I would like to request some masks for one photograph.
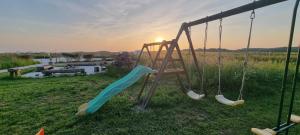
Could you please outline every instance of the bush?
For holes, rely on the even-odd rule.
[[[16,67],[23,66],[31,65],[39,63],[32,60],[32,59],[27,56],[26,57],[26,58],[22,56],[23,57],[21,57],[14,55],[4,55],[0,56],[0,69],[4,69]]]
[[[107,70],[105,74],[111,77],[115,77],[118,78],[123,76],[127,74],[130,70],[131,69],[126,69],[112,65],[110,66],[109,67],[108,65]]]
[[[115,66],[123,68],[131,69],[133,66],[133,62],[132,58],[128,52],[124,52],[122,53],[121,53],[116,57],[115,62]]]

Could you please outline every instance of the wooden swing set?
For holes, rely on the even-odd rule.
[[[150,60],[150,64],[148,66],[157,71],[153,74],[148,74],[145,79],[142,87],[138,95],[138,106],[143,109],[146,108],[155,92],[163,76],[172,74],[175,75],[180,85],[182,91],[189,97],[195,100],[199,100],[203,98],[207,95],[207,91],[204,89],[205,67],[205,57],[207,41],[207,37],[208,23],[212,21],[218,20],[220,21],[219,28],[219,37],[218,60],[218,72],[219,82],[217,93],[215,97],[218,102],[230,106],[236,106],[244,104],[243,95],[242,95],[245,83],[245,77],[247,73],[248,53],[251,43],[251,38],[253,25],[253,21],[255,18],[255,11],[256,9],[283,2],[288,0],[258,0],[248,4],[222,12],[214,15],[208,16],[198,20],[182,24],[177,34],[176,38],[170,41],[166,41],[144,44],[139,54],[136,66],[141,62],[141,56],[144,54],[148,55],[148,60]],[[222,94],[221,85],[222,41],[222,19],[228,17],[242,13],[252,11],[250,17],[250,28],[244,58],[243,71],[240,90],[237,100],[231,100],[227,98]],[[280,104],[277,123],[276,127],[272,129],[264,129],[252,128],[251,130],[254,134],[261,135],[272,135],[279,134],[285,131],[286,135],[288,134],[290,128],[299,123],[300,123],[300,117],[292,114],[296,88],[300,57],[300,49],[298,49],[298,54],[292,89],[292,95],[289,107],[289,111],[286,122],[282,124],[283,103],[285,98],[287,79],[289,68],[291,49],[293,41],[295,24],[296,20],[298,6],[300,0],[296,0],[296,1],[293,13],[289,42],[287,48],[286,60],[282,84]],[[195,67],[195,71],[197,75],[197,79],[201,84],[201,89],[197,90],[193,89],[187,67],[181,52],[178,41],[183,33],[185,33],[189,46],[189,52],[192,57],[192,61]],[[206,24],[203,51],[202,71],[200,70],[200,66],[197,59],[196,54],[191,37],[191,27],[201,24]],[[158,46],[158,50],[153,51],[151,48],[155,47]],[[154,79],[151,81],[150,77],[154,75]],[[153,52],[157,52],[154,56]],[[181,68],[177,68],[179,64]],[[202,91],[199,93],[195,92],[197,91]],[[184,83],[185,80],[188,83]]]
[[[181,90],[191,98],[197,100],[199,100],[205,96],[205,94],[198,94],[191,89],[191,82],[182,54],[178,44],[175,40],[171,40],[173,41],[166,41],[147,44],[144,44],[144,45],[138,57],[137,64],[140,62],[141,56],[143,53],[145,48],[146,52],[146,53],[149,57],[151,64],[147,66],[157,70],[158,71],[153,74],[156,76],[150,87],[150,90],[146,91],[148,92],[143,99],[141,97],[147,84],[152,82],[149,81],[151,74],[147,75],[144,81],[144,83],[138,96],[138,100],[140,101],[140,107],[144,109],[145,109],[156,89],[162,76],[167,75],[174,74],[176,77],[181,87]],[[154,46],[159,46],[159,48],[155,56],[152,56],[150,49],[150,48]],[[189,85],[188,89],[184,84],[181,77],[182,73],[184,75]],[[194,61],[196,64],[197,62],[197,58],[196,58],[194,50],[193,49]],[[167,52],[164,54],[169,56],[162,56],[163,54],[162,52],[164,48],[165,48]],[[178,57],[179,58],[173,58],[172,55],[175,51]],[[177,63],[181,64],[181,68],[176,67]],[[198,67],[196,71],[200,71]],[[204,93],[206,92],[205,90]]]

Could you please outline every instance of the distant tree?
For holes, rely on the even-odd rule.
[[[70,53],[64,53],[60,54],[65,58],[66,58],[67,63],[68,62],[72,60],[71,59],[73,58],[73,55]]]
[[[129,69],[133,67],[133,62],[132,58],[128,52],[123,52],[119,54],[118,54],[115,59],[115,66],[123,68],[127,68]]]
[[[80,53],[72,53],[72,58],[77,61],[80,61],[81,55]]]
[[[87,54],[83,55],[83,58],[87,61],[91,61],[91,59],[95,56],[92,54]]]
[[[23,54],[21,55],[16,56],[23,59],[29,59],[33,58],[29,55]]]

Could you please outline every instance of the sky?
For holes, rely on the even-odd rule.
[[[0,52],[60,52],[83,51],[128,51],[139,50],[144,43],[154,42],[159,39],[171,40],[175,37],[182,23],[195,20],[252,2],[252,0],[0,0]],[[260,48],[287,46],[290,26],[292,11],[295,0],[289,0],[289,1],[270,6],[265,8],[256,10],[256,16],[254,23],[252,42],[251,47]],[[249,30],[250,17],[250,12],[223,19],[223,48],[232,49],[245,48]],[[208,24],[208,48],[216,48],[218,45],[218,29],[219,21],[215,21]],[[203,38],[205,25],[200,25],[191,28],[192,38],[195,48],[199,48],[203,47]],[[294,47],[299,43],[299,21],[297,21],[296,33]],[[187,48],[187,42],[183,34],[179,42],[181,48]]]

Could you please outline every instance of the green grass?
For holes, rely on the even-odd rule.
[[[282,64],[271,62],[264,62],[260,63],[252,63],[247,80],[244,95],[246,102],[244,106],[234,108],[222,105],[214,99],[217,87],[216,65],[208,65],[206,85],[205,86],[209,93],[208,97],[200,101],[195,101],[189,98],[182,93],[173,77],[167,77],[162,80],[146,111],[140,112],[135,110],[135,98],[143,82],[140,81],[120,94],[114,97],[95,113],[85,117],[76,117],[77,107],[94,97],[103,89],[112,82],[118,79],[111,71],[107,74],[87,76],[61,77],[52,77],[40,79],[31,79],[19,78],[13,79],[5,77],[5,74],[0,74],[0,134],[14,134],[31,135],[36,133],[41,127],[45,128],[46,134],[60,134],[62,135],[75,134],[81,135],[98,134],[186,134],[221,135],[251,135],[250,130],[251,127],[267,128],[272,128],[276,123],[280,94],[281,80],[283,68]],[[240,81],[240,66],[232,62],[226,62],[223,67],[223,76],[222,80],[223,92],[228,98],[233,99],[237,98]],[[294,113],[300,115],[300,92],[298,87],[295,102]],[[291,134],[300,133],[300,125],[291,129]],[[287,114],[288,103],[287,99],[284,105],[285,110],[283,117]],[[291,95],[290,84],[288,84],[287,98]],[[287,80],[291,81],[292,77],[292,72]],[[199,84],[195,83],[195,87],[199,87]],[[120,72],[117,74],[124,74]]]
[[[0,55],[0,69],[5,69],[15,67],[24,66],[36,64],[38,63],[29,58],[25,58],[19,57],[15,55]]]

